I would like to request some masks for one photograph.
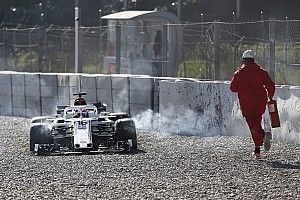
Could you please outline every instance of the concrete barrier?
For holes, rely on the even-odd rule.
[[[81,76],[81,90],[82,92],[86,92],[87,94],[84,98],[86,99],[87,103],[96,103],[97,99],[97,92],[96,76],[94,75],[89,75],[85,74]]]
[[[77,93],[81,91],[81,75],[77,74],[70,74],[68,75],[69,77],[69,92],[70,90],[69,95],[70,93],[69,100],[70,100],[69,104],[72,105],[73,105],[74,101],[77,97],[72,94]]]
[[[164,77],[157,77],[130,75],[98,75],[76,74],[44,74],[34,73],[0,72],[0,114],[7,116],[20,116],[29,117],[52,114],[55,110],[56,105],[72,105],[75,98],[72,93],[82,91],[88,93],[86,100],[90,103],[94,103],[100,101],[106,103],[110,112],[128,112],[131,116],[142,115],[145,110],[151,110],[155,112],[159,112],[159,119],[156,115],[155,121],[160,122],[147,127],[155,127],[162,131],[177,133],[183,133],[203,136],[226,135],[249,135],[249,130],[241,114],[239,107],[239,103],[236,94],[230,92],[229,87],[229,82],[207,81],[200,81],[193,79],[180,79]],[[281,121],[281,128],[272,129],[274,134],[274,138],[278,140],[300,143],[300,138],[299,134],[300,130],[299,120],[300,106],[300,86],[277,86],[276,92],[274,98],[277,99],[279,112]],[[153,118],[148,121],[153,123]],[[147,114],[149,119],[149,111]]]
[[[149,109],[153,110],[154,106],[153,97],[153,90],[154,84],[153,79],[148,76],[136,76],[134,77],[130,77],[130,82],[129,91],[130,91],[129,98],[130,115],[134,116],[141,113],[148,109]]]
[[[283,86],[281,87],[276,89],[275,97],[277,101],[279,114],[281,122],[281,127],[279,128],[273,129],[274,134],[274,138],[278,140],[285,141],[300,143],[300,135],[299,137],[300,129],[299,121],[300,105],[300,99],[299,101],[300,93],[300,88],[287,86]]]
[[[112,112],[112,81],[111,76],[107,75],[100,75],[96,77],[96,85],[97,91],[96,89],[97,97],[97,102],[101,102],[106,104],[107,106],[107,110],[111,112]]]
[[[169,132],[176,133],[181,133],[190,134],[201,124],[197,124],[198,113],[194,111],[197,106],[195,101],[194,103],[195,96],[199,90],[199,85],[196,83],[170,80],[164,80],[159,83],[159,108],[160,118],[159,123],[157,129]]]
[[[112,82],[112,112],[126,112],[130,114],[130,106],[129,102],[130,96],[130,90],[129,92],[130,86],[130,80],[129,75],[113,75],[111,76]]]
[[[165,127],[169,123],[173,123],[172,120],[176,120],[175,124],[178,126],[174,131],[185,132],[183,133],[204,136],[209,136],[220,135],[220,126],[222,118],[218,114],[220,113],[219,84],[210,82],[184,81],[180,80],[175,82],[165,81],[161,81],[160,84],[159,103],[160,101],[159,112],[163,118],[161,126]],[[164,125],[165,121],[167,124]]]
[[[56,108],[56,106],[58,103],[58,88],[57,83],[58,83],[56,74],[41,74],[40,77],[40,81],[41,101],[41,114],[44,115],[50,115],[54,113]]]
[[[70,77],[66,74],[57,74],[57,89],[58,95],[57,93],[58,99],[57,105],[71,105],[70,98],[71,94],[70,96],[69,78]]]
[[[153,111],[154,113],[158,113],[159,111],[159,92],[160,94],[159,86],[160,82],[164,80],[173,81],[178,80],[177,78],[167,77],[153,77],[154,86],[153,87]]]
[[[25,107],[26,107],[25,111],[25,115],[26,117],[30,117],[35,116],[42,115],[41,102],[41,95],[40,74],[36,73],[25,73],[25,100],[26,104]]]
[[[232,93],[229,88],[229,82],[225,82],[222,84],[220,84],[220,93],[219,93],[221,105],[221,109],[222,123],[220,127],[221,128],[220,132],[222,133],[226,133],[226,135],[237,135],[244,136],[249,135],[249,129],[244,118],[243,117],[241,112],[239,106],[238,98],[236,93]]]
[[[12,108],[12,75],[8,72],[1,72],[0,77],[0,109],[1,115],[12,116],[13,113]]]
[[[229,82],[198,82],[199,86],[189,83],[161,81],[160,84],[160,110],[161,115],[167,115],[167,117],[181,123],[182,127],[188,124],[190,128],[188,129],[177,126],[178,129],[182,132],[188,130],[190,134],[203,136],[212,135],[237,135],[241,136],[250,135],[249,129],[245,121],[242,116],[239,106],[237,95],[229,91]],[[299,120],[300,106],[300,87],[281,86],[276,88],[274,99],[277,99],[279,112],[281,123],[281,127],[279,128],[272,129],[274,139],[277,140],[296,143],[300,143],[300,138],[299,134],[300,130]],[[200,122],[204,126],[192,125]],[[204,129],[207,133],[206,134],[202,133]],[[177,121],[177,117],[181,119],[181,121]],[[163,121],[164,122],[166,118],[164,116]],[[196,115],[200,112],[200,116]],[[197,86],[199,89],[197,92]]]
[[[25,95],[26,97],[25,88],[25,75],[22,73],[16,73],[12,75],[11,74],[12,84],[12,115],[15,116],[26,116],[25,107],[26,109],[26,100]]]

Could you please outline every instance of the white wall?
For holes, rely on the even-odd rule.
[[[0,115],[11,116],[18,116],[31,117],[41,115],[48,115],[55,112],[56,105],[70,105],[75,98],[72,94],[80,91],[89,93],[86,98],[88,103],[94,103],[101,101],[107,104],[109,112],[127,112],[134,116],[138,128],[154,129],[173,133],[188,134],[203,136],[228,135],[240,135],[244,136],[250,134],[247,126],[240,112],[238,100],[236,94],[230,92],[228,82],[206,81],[200,81],[193,79],[180,79],[165,77],[154,77],[138,75],[98,75],[76,74],[44,74],[34,73],[0,72]],[[280,128],[272,129],[275,139],[292,142],[300,143],[300,127],[299,123],[300,103],[300,86],[281,86],[276,89],[275,97],[278,102],[281,124]]]
[[[108,105],[107,109],[111,112],[126,112],[135,115],[140,113],[148,109],[153,109],[153,97],[154,79],[148,76],[126,75],[96,75],[63,73],[59,74],[6,72],[0,72],[0,115],[13,116],[19,116],[30,117],[42,115],[49,115],[55,113],[56,105],[72,105],[76,97],[72,93],[87,92],[87,96],[84,97],[88,103],[95,103],[100,101]]]
[[[189,134],[205,136],[222,135],[239,135],[243,136],[251,134],[241,114],[237,97],[238,96],[230,91],[228,82],[212,82],[208,81],[184,82],[161,81],[160,84],[160,109],[159,111],[163,122],[165,121],[170,122],[166,119],[172,119],[177,122],[175,125],[182,132],[187,131]],[[299,123],[300,117],[300,87],[290,86],[282,86],[276,88],[274,99],[278,100],[278,108],[281,121],[281,127],[279,128],[272,129],[274,139],[296,143],[300,143],[300,127]],[[162,125],[163,129],[166,126]]]
[[[298,86],[281,86],[279,89],[278,87],[275,94],[277,98],[277,100],[278,108],[280,116],[281,123],[281,127],[279,128],[273,129],[276,138],[282,141],[294,141],[298,143],[300,143],[300,87]]]
[[[0,74],[0,109],[1,115],[5,115],[10,116],[13,114],[12,109],[12,105],[13,101],[12,96],[12,78],[11,73],[7,72],[4,72]]]

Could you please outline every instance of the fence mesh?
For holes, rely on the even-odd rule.
[[[277,84],[283,84],[300,85],[300,20],[269,20],[265,21],[234,23],[212,22],[175,25],[168,25],[167,29],[180,29],[182,33],[182,42],[176,59],[179,59],[177,70],[177,76],[202,79],[225,80],[230,80],[232,74],[241,63],[241,55],[244,50],[251,49],[256,52],[256,61],[264,68],[270,71],[270,57],[272,44],[275,44],[275,79]],[[6,70],[36,72],[74,72],[74,64],[75,34],[74,27],[62,27],[53,25],[46,27],[24,27],[20,25],[12,25],[6,26],[4,23],[0,29],[0,70]],[[116,36],[108,34],[109,30],[115,27],[79,27],[79,57],[82,73],[109,73],[104,67],[104,61],[107,56],[116,56],[115,49],[111,47],[109,39]],[[121,42],[122,57],[130,58],[132,49],[138,53],[142,60],[144,55],[151,54],[154,43],[154,34],[147,35],[147,30],[157,30],[162,27],[155,24],[151,24],[138,28],[139,36],[134,35],[131,25],[121,27],[122,31]],[[170,56],[170,44],[161,46],[168,54],[163,59]],[[174,42],[171,37],[166,39],[168,43]],[[172,64],[167,58],[163,63]],[[150,66],[154,61],[149,61]]]

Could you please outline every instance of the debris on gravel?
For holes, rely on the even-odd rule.
[[[0,199],[300,199],[300,146],[296,144],[290,144],[278,142],[274,142],[270,151],[263,154],[263,159],[255,160],[252,154],[252,142],[250,137],[223,136],[215,137],[209,137],[183,136],[138,130],[139,153],[133,154],[110,154],[55,156],[34,156],[29,153],[29,134],[30,118],[2,117],[0,127]]]

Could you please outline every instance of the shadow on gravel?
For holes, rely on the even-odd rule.
[[[29,152],[28,155],[32,156],[36,156],[36,157],[41,156],[41,157],[46,156],[75,156],[86,155],[107,154],[113,155],[115,154],[124,155],[128,155],[143,154],[147,153],[147,152],[141,149],[136,150],[138,151],[133,152],[115,151],[116,152],[112,151],[94,152],[76,152],[58,153],[52,153],[43,155],[39,155],[37,156],[32,152]]]
[[[300,169],[300,163],[298,162],[294,163],[296,164],[283,163],[280,161],[267,161],[267,165],[268,163],[271,167],[275,168],[290,169]]]
[[[114,154],[129,155],[142,154],[147,153],[147,152],[141,149],[136,150],[138,151],[132,152],[121,152],[113,153],[115,152],[110,152],[110,154]]]

